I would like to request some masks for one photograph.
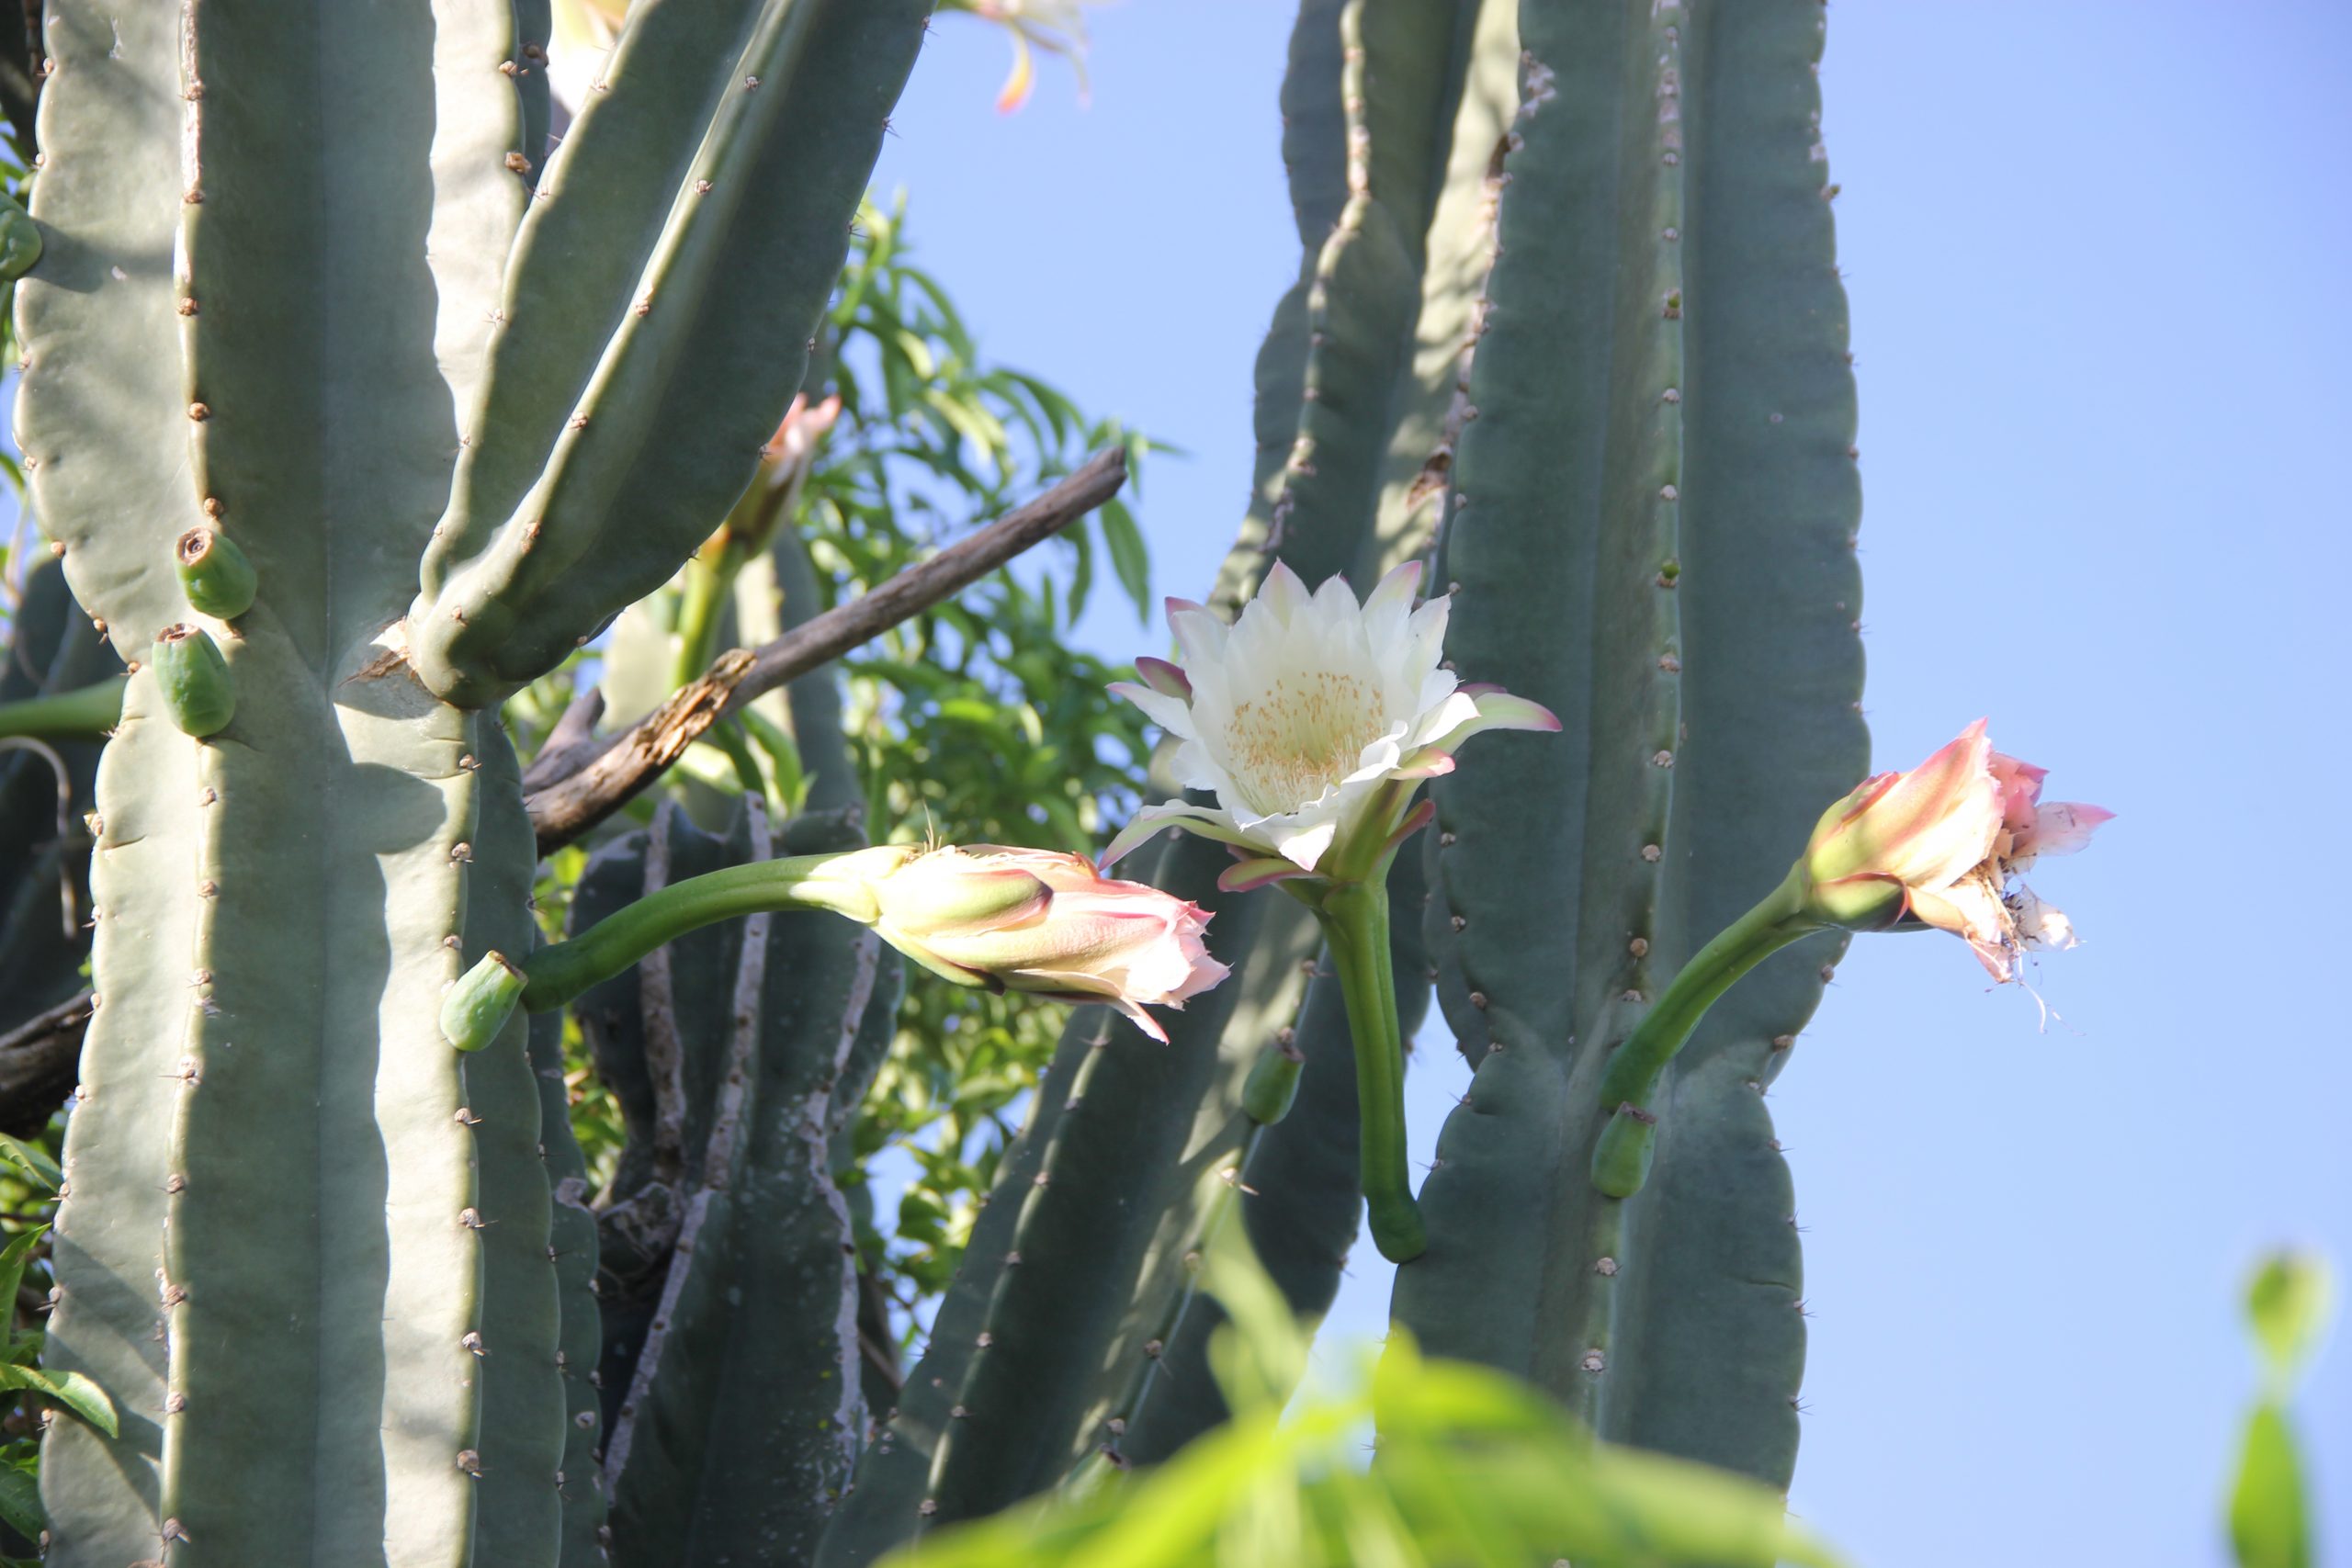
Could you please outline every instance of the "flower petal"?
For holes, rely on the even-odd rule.
[[[1900,774],[1861,809],[1850,810],[1808,853],[1817,875],[1825,878],[1866,870],[1894,874],[1915,889],[1949,886],[1990,854],[2002,828],[2001,794],[1989,770],[1990,745],[1981,718],[1917,768]]]
[[[1362,617],[1370,648],[1376,656],[1406,645],[1408,626],[1424,569],[1417,558],[1401,563],[1385,575],[1363,603]]]
[[[1245,833],[1227,812],[1182,803],[1144,806],[1107,847],[1098,864],[1106,869],[1166,828],[1173,828],[1245,848],[1262,849],[1265,841]]]
[[[1279,857],[1244,858],[1221,872],[1217,880],[1217,887],[1226,892],[1245,892],[1283,881],[1308,876],[1312,874],[1288,860]]]
[[[2030,887],[2018,883],[2006,901],[2020,940],[2027,948],[2063,951],[2079,945],[2070,920],[2061,910],[2041,899]]]
[[[1193,687],[1183,670],[1180,666],[1154,657],[1143,656],[1135,660],[1140,679],[1154,691],[1163,695],[1189,702],[1193,694]]]
[[[1136,682],[1117,682],[1108,685],[1108,691],[1132,703],[1165,731],[1181,739],[1191,739],[1197,735],[1189,703]]]
[[[2009,948],[2007,912],[1989,886],[1974,879],[1935,890],[1912,887],[1909,892],[1911,911],[1928,924],[1962,937],[1996,982],[2007,983],[2014,977],[2014,965]]]
[[[2023,848],[2029,848],[2033,854],[2071,854],[2086,846],[2096,828],[2113,818],[2116,813],[2100,807],[2080,803],[2057,802],[2037,807],[2033,829]]]
[[[1266,826],[1268,835],[1279,854],[1311,873],[1330,847],[1338,829],[1337,817],[1329,817],[1309,824],[1297,824],[1295,819],[1270,821]]]
[[[1457,766],[1456,760],[1451,753],[1432,746],[1422,748],[1402,758],[1397,766],[1389,771],[1388,777],[1403,779],[1430,778],[1451,773]]]
[[[1166,601],[1168,623],[1180,646],[1187,672],[1195,676],[1203,669],[1220,666],[1231,629],[1227,623],[1196,603],[1171,598]]]
[[[1562,728],[1560,720],[1548,709],[1530,700],[1510,694],[1497,688],[1490,688],[1469,697],[1475,715],[1432,740],[1435,747],[1451,752],[1475,734],[1493,728],[1557,733]],[[1457,698],[1465,693],[1456,692]]]
[[[1310,596],[1302,580],[1285,562],[1277,559],[1269,570],[1257,591],[1241,614],[1248,615],[1252,608],[1262,606],[1261,615],[1272,617],[1278,626],[1288,626],[1299,610],[1310,604]]]

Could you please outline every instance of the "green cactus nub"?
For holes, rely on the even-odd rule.
[[[165,627],[153,647],[153,663],[164,701],[175,725],[185,733],[199,739],[210,737],[227,727],[235,714],[234,686],[225,659],[210,635],[201,628],[183,623]]]
[[[492,1043],[512,1015],[521,998],[526,980],[523,969],[502,953],[492,949],[451,987],[444,998],[438,1023],[444,1035],[459,1052],[472,1053]]]
[[[175,554],[176,570],[189,604],[198,613],[222,620],[232,620],[251,608],[256,595],[257,576],[246,556],[234,542],[212,527],[200,525],[181,535]]]
[[[1657,1116],[1629,1101],[1622,1103],[1603,1129],[1597,1145],[1593,1161],[1593,1178],[1596,1188],[1606,1196],[1625,1200],[1640,1190],[1648,1177],[1656,1146]]]
[[[1275,1043],[1267,1048],[1253,1066],[1242,1089],[1242,1109],[1252,1122],[1264,1127],[1280,1122],[1289,1112],[1297,1097],[1305,1054],[1290,1037],[1292,1031],[1286,1028]]]
[[[14,202],[0,197],[0,288],[11,285],[38,262],[42,252],[42,241],[38,224],[24,209]]]

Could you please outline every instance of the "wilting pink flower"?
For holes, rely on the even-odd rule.
[[[1083,856],[1046,851],[981,845],[915,852],[869,880],[875,931],[901,953],[958,984],[989,986],[1115,1007],[1155,1040],[1168,1037],[1145,1005],[1175,1006],[1219,983],[1229,971],[1208,955],[1202,939],[1210,916],[1196,906],[1148,886],[1103,877]]]
[[[2073,853],[2114,813],[2095,806],[2039,800],[2046,771],[1993,750],[1982,718],[1916,769],[1870,777],[1820,819],[1803,862],[1808,913],[1830,924],[1875,931],[1914,919],[1964,938],[1997,982],[2014,978],[2018,953],[2027,948],[2071,948],[2076,941],[2065,916],[2015,879],[2041,855]]]

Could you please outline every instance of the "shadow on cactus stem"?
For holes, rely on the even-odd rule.
[[[1304,1568],[1383,1562],[1575,1563],[1587,1568],[1798,1564],[1834,1568],[1843,1560],[1787,1517],[1782,1495],[1745,1476],[1599,1441],[1539,1393],[1485,1367],[1423,1358],[1405,1330],[1394,1329],[1384,1351],[1363,1346],[1341,1379],[1288,1400],[1305,1370],[1311,1325],[1297,1321],[1234,1226],[1213,1242],[1204,1278],[1230,1317],[1213,1341],[1211,1362],[1234,1416],[1154,1470],[1128,1472],[1105,1453],[1080,1470],[1057,1495],[970,1525],[950,1529],[886,1561],[886,1568],[1071,1568],[1113,1561],[1132,1565],[1283,1565]]]

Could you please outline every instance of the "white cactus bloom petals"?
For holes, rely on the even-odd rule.
[[[1441,664],[1451,599],[1442,595],[1414,607],[1421,567],[1411,562],[1390,572],[1361,604],[1345,580],[1335,575],[1311,594],[1293,570],[1278,562],[1231,626],[1197,604],[1169,600],[1169,621],[1182,654],[1181,669],[1152,659],[1137,661],[1146,682],[1113,685],[1179,741],[1172,768],[1182,785],[1215,794],[1216,808],[1176,802],[1144,807],[1104,853],[1106,866],[1166,827],[1197,832],[1313,874],[1336,841],[1351,836],[1373,808],[1401,818],[1402,794],[1386,785],[1452,772],[1453,750],[1472,735],[1487,728],[1557,730],[1559,722],[1544,707],[1490,687],[1464,686]]]

